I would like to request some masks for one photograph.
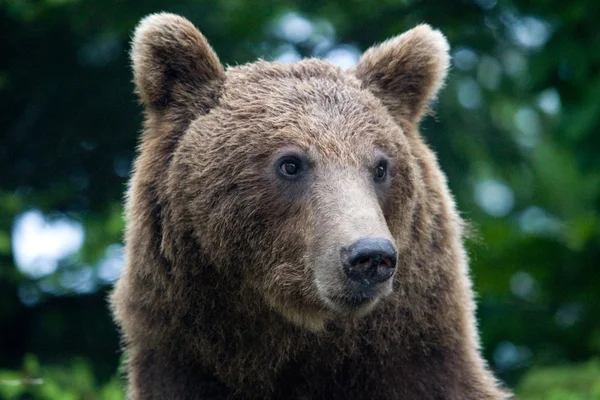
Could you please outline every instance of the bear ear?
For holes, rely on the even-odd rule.
[[[143,104],[151,111],[161,111],[167,108],[176,106],[183,107],[182,111],[208,110],[215,102],[215,94],[225,77],[225,71],[218,58],[204,37],[190,21],[176,15],[165,13],[158,13],[146,17],[140,22],[135,31],[131,52],[136,90]]]
[[[363,85],[379,98],[395,119],[418,123],[427,110],[428,105],[435,97],[442,86],[446,77],[450,61],[448,42],[442,33],[426,25],[420,25],[403,34],[386,41],[367,50],[362,56],[356,68],[356,75]]]

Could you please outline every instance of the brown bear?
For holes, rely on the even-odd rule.
[[[498,384],[480,354],[474,312],[475,308],[463,240],[464,228],[435,157],[420,135],[418,125],[444,81],[449,66],[449,48],[444,35],[424,24],[366,51],[355,69],[345,72],[323,60],[309,59],[291,64],[260,62],[225,69],[201,33],[187,19],[164,13],[145,17],[135,32],[131,54],[137,92],[145,109],[145,125],[127,198],[126,267],[111,297],[116,320],[122,329],[128,360],[129,399],[507,399],[511,395]]]

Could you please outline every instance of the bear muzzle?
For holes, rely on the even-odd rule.
[[[340,262],[343,279],[341,283],[343,290],[327,293],[328,302],[338,309],[349,311],[369,308],[373,305],[382,297],[388,294],[391,290],[391,282],[395,272],[397,261],[397,251],[393,243],[387,239],[374,237],[376,238],[361,238],[349,246],[342,247],[340,251]]]
[[[397,253],[395,248],[391,241],[381,238],[365,238],[357,241],[349,247],[341,249],[340,254],[341,262],[343,270],[347,277],[353,281],[365,286],[370,286],[387,281],[393,276],[395,269],[397,257]]]

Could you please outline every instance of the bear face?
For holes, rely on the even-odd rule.
[[[291,321],[318,330],[332,313],[364,314],[392,290],[398,254],[409,244],[406,237],[414,206],[415,162],[409,141],[390,111],[409,123],[416,122],[443,79],[447,62],[447,44],[440,34],[423,25],[393,42],[384,43],[377,54],[366,53],[356,73],[348,73],[317,59],[289,65],[261,62],[224,71],[215,55],[192,25],[180,18],[163,14],[144,20],[135,35],[133,55],[138,90],[150,113],[157,111],[190,123],[178,139],[170,167],[167,204],[175,221],[184,221],[206,253],[207,260],[230,277],[252,287]],[[386,109],[385,100],[400,91],[403,97],[391,101],[401,103],[402,110]],[[416,68],[409,63],[429,66],[409,75],[404,71]],[[399,72],[407,82],[393,79]],[[378,98],[373,93],[393,91]],[[401,54],[406,47],[415,54]],[[168,227],[182,224],[166,221]],[[284,168],[295,168],[290,175]]]
[[[292,64],[260,62],[225,69],[203,36],[189,21],[171,14],[156,14],[142,20],[134,35],[132,57],[136,90],[145,109],[145,124],[127,200],[126,267],[110,298],[129,353],[130,398],[373,398],[410,398],[507,399],[479,354],[472,292],[462,240],[462,223],[435,158],[418,133],[418,124],[444,81],[449,64],[448,45],[443,35],[424,24],[365,52],[355,69],[345,72],[321,60],[311,59]]]
[[[376,99],[361,87],[358,80],[321,61],[310,60],[292,65],[261,63],[230,69],[220,93],[220,102],[209,113],[198,118],[190,125],[173,157],[171,199],[178,220],[188,220],[198,241],[205,248],[210,262],[228,276],[254,288],[274,307],[295,322],[311,327],[320,327],[332,312],[364,313],[391,291],[397,255],[407,244],[397,232],[406,232],[414,204],[414,162],[406,136]],[[357,252],[363,265],[349,266],[348,253],[361,240],[368,245]]]

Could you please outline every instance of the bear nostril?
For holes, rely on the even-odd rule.
[[[383,282],[389,279],[394,273],[396,262],[396,250],[393,244],[387,239],[375,238],[370,238],[359,240],[347,248],[342,248],[341,255],[342,266],[345,273],[350,279],[366,285]]]

